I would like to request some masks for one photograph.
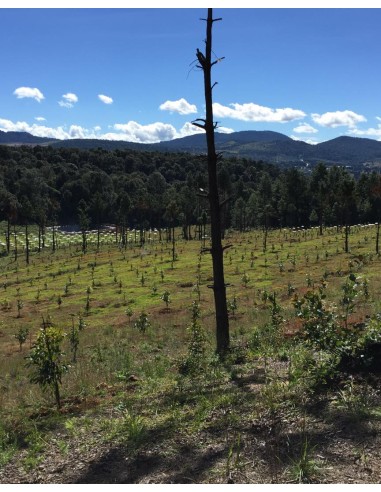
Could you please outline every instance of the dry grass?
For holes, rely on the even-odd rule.
[[[275,292],[282,309],[283,330],[287,336],[299,330],[300,322],[295,316],[292,300],[294,292],[301,296],[325,277],[329,287],[327,302],[338,305],[342,286],[350,271],[368,280],[369,298],[356,298],[356,310],[349,321],[357,323],[380,309],[380,259],[373,253],[375,230],[371,227],[354,227],[350,239],[351,253],[343,253],[344,237],[334,229],[326,230],[322,238],[316,229],[305,231],[273,231],[269,234],[267,252],[262,252],[262,232],[229,233],[225,242],[232,245],[225,253],[225,271],[229,299],[237,298],[238,310],[230,320],[233,347],[238,358],[241,352],[249,355],[248,363],[212,369],[209,381],[191,381],[186,398],[179,388],[178,362],[187,352],[191,303],[199,297],[194,285],[200,284],[201,323],[207,334],[208,353],[212,355],[214,346],[214,312],[212,290],[211,256],[200,254],[200,242],[178,240],[176,247],[178,257],[175,263],[171,262],[171,244],[154,242],[141,248],[132,244],[124,251],[112,244],[103,244],[99,252],[91,249],[84,256],[76,245],[60,247],[56,252],[34,253],[28,266],[21,255],[16,263],[11,257],[0,258],[0,267],[4,284],[0,293],[0,408],[5,421],[22,426],[31,415],[45,415],[52,419],[53,398],[30,383],[24,359],[35,339],[43,317],[50,316],[54,324],[69,332],[72,322],[82,316],[87,326],[80,334],[78,359],[64,378],[62,387],[64,406],[61,418],[91,411],[107,413],[109,406],[125,402],[142,416],[145,428],[151,428],[153,415],[188,435],[210,432],[208,445],[213,445],[213,434],[218,446],[227,439],[229,444],[223,455],[229,457],[230,477],[240,477],[239,440],[249,442],[248,429],[253,418],[263,420],[270,410],[282,408],[284,394],[290,400],[293,391],[287,381],[288,363],[266,367],[267,360],[245,352],[255,332],[270,320],[269,304],[264,294]],[[140,333],[133,325],[141,311],[146,311],[152,324],[146,333]],[[23,325],[29,327],[30,335],[21,352],[14,336]],[[168,310],[160,296],[166,289],[172,295]],[[223,438],[221,432],[225,424],[236,430]],[[268,477],[273,473],[282,480],[274,470],[261,470]],[[66,343],[67,360],[71,359],[70,346]],[[254,403],[260,393],[265,404]],[[23,301],[19,317],[17,300]],[[125,312],[129,307],[133,313],[130,318]],[[243,427],[241,439],[239,435],[240,420]],[[91,307],[85,311],[87,296]],[[235,390],[237,383],[245,396]],[[218,465],[214,473],[222,473]]]

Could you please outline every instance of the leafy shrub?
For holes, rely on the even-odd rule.
[[[206,358],[205,359],[206,345],[206,336],[199,320],[200,316],[200,311],[199,304],[195,301],[194,301],[191,308],[192,312],[192,322],[188,329],[190,336],[188,347],[188,354],[186,358],[179,363],[179,372],[183,375],[196,375],[205,368]]]
[[[62,359],[64,354],[61,349],[61,345],[66,335],[59,329],[52,326],[50,322],[44,322],[39,334],[30,354],[27,358],[28,362],[26,366],[34,368],[30,380],[30,381],[41,386],[44,390],[50,386],[53,390],[58,409],[61,405],[60,396],[60,387],[63,374],[68,371],[68,367]]]
[[[148,318],[148,315],[143,311],[140,315],[138,319],[136,321],[134,326],[142,333],[145,333],[146,331],[151,325]]]

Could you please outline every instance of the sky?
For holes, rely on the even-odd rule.
[[[206,8],[53,8],[9,8],[0,8],[1,73],[0,78],[0,131],[27,131],[34,135],[58,138],[98,138],[150,143],[182,137],[201,131],[190,122],[204,116],[203,74],[196,66],[196,48],[204,50]],[[381,109],[380,92],[381,70],[379,41],[381,20],[381,9],[363,8],[215,8],[214,15],[223,19],[213,25],[213,44],[214,60],[221,59],[213,68],[212,79],[218,84],[213,88],[214,116],[222,132],[249,130],[272,130],[314,144],[343,135],[381,140]]]

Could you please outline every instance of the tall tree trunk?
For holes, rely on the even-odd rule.
[[[26,260],[26,264],[29,264],[29,240],[28,229],[28,225],[26,222],[25,227],[25,246]]]
[[[56,244],[55,225],[53,222],[52,231],[52,251],[55,252],[56,250]]]
[[[216,334],[217,346],[216,350],[219,355],[224,355],[229,348],[230,343],[229,332],[229,323],[226,296],[226,288],[224,277],[223,251],[221,236],[221,220],[220,205],[217,178],[217,165],[218,157],[216,153],[214,135],[215,125],[213,119],[212,92],[213,88],[211,81],[211,68],[217,61],[211,62],[212,44],[212,26],[214,22],[221,19],[213,19],[212,9],[208,8],[208,13],[206,35],[206,43],[205,56],[197,49],[197,57],[204,74],[204,86],[206,110],[206,117],[204,121],[204,125],[196,124],[204,129],[206,133],[209,189],[209,196],[211,223],[211,248],[214,282],[213,286],[216,318]]]
[[[8,217],[7,224],[6,241],[7,254],[9,255],[10,251],[10,244],[11,226],[11,222],[9,218]]]
[[[175,248],[175,228],[173,224],[172,229],[172,264],[175,260],[175,255],[176,257]]]
[[[14,223],[14,257],[15,261],[17,260],[18,256],[17,239],[16,226]]]
[[[345,226],[345,252],[348,253],[349,251],[349,235],[350,227],[348,223],[346,223]]]

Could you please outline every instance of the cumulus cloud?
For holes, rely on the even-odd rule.
[[[78,102],[78,98],[76,94],[72,93],[67,93],[62,95],[62,100],[57,103],[62,107],[71,108],[75,105],[74,104]]]
[[[302,138],[292,135],[289,137],[296,141],[302,141],[311,145],[316,145],[320,142],[315,139],[311,139],[307,138],[307,139]]]
[[[235,130],[231,128],[225,127],[217,127],[216,130],[218,133],[222,133],[227,134],[235,132]]]
[[[44,98],[44,96],[41,91],[37,88],[24,87],[20,87],[14,90],[13,94],[19,99],[26,98],[30,98],[34,99],[39,102],[41,102]]]
[[[377,140],[381,141],[381,123],[377,125],[377,128],[370,128],[363,130],[361,130],[357,128],[351,128],[349,132],[350,134],[362,137],[375,137],[378,139]],[[381,121],[381,119],[377,117],[378,120]]]
[[[109,105],[113,103],[113,99],[111,97],[101,94],[99,94],[98,97],[98,99],[104,103]]]
[[[297,133],[316,133],[319,131],[310,125],[311,124],[306,123],[302,123],[292,130]]]
[[[115,133],[109,133],[101,137],[112,140],[125,140],[140,143],[155,143],[161,141],[171,140],[176,137],[176,130],[172,125],[160,122],[156,122],[148,125],[142,125],[134,121],[130,121],[126,123],[118,123],[113,125],[113,129],[118,131]]]
[[[205,134],[205,131],[189,122],[186,122],[180,130],[176,132],[176,136],[173,138],[180,138],[196,134],[201,133]]]
[[[311,116],[314,122],[322,126],[327,127],[335,128],[339,126],[347,126],[353,128],[358,123],[367,121],[365,117],[354,112],[349,110],[343,111],[327,112],[323,114],[312,113]]]
[[[144,125],[138,123],[134,121],[130,121],[126,123],[117,123],[111,126],[109,132],[105,133],[100,133],[101,127],[97,126],[89,129],[76,125],[71,125],[69,128],[61,126],[54,128],[36,124],[31,125],[26,122],[13,122],[10,120],[0,118],[0,130],[7,131],[24,131],[36,136],[53,138],[57,139],[92,138],[96,138],[108,140],[120,140],[141,143],[157,143],[161,141],[166,141],[198,133],[204,133],[204,131],[188,122],[186,123],[178,130],[172,125],[160,122]],[[219,127],[217,130],[224,133],[230,133],[234,130],[224,127]]]
[[[62,126],[60,126],[53,128],[42,125],[34,124],[31,125],[23,121],[13,122],[10,120],[0,118],[0,130],[7,131],[20,131],[27,132],[35,136],[66,140],[66,139],[81,138],[99,138],[99,135],[96,135],[93,130],[89,130],[77,125],[71,125],[68,129]]]
[[[44,121],[45,121],[47,120],[43,117],[40,116],[36,117],[35,118],[36,121],[41,121],[39,122]]]
[[[197,113],[197,109],[196,105],[191,104],[187,102],[184,98],[181,98],[181,99],[174,101],[167,100],[166,102],[162,103],[159,107],[160,110],[168,111],[177,113],[181,115],[186,115],[194,113]]]
[[[224,106],[218,103],[213,104],[214,115],[218,117],[238,119],[244,121],[267,122],[272,122],[283,123],[303,118],[307,115],[303,111],[290,108],[280,108],[274,109],[252,103],[247,103],[243,104],[233,103],[228,106]]]
[[[85,129],[78,125],[71,125],[69,129],[69,132],[70,138],[81,139],[88,138],[89,132]]]
[[[68,133],[62,128],[64,127],[51,128],[41,125],[34,124],[30,125],[26,122],[19,121],[17,122],[13,122],[10,120],[0,118],[0,129],[4,131],[22,131],[30,133],[35,136],[44,137],[54,138],[59,139],[66,139],[70,137]]]

